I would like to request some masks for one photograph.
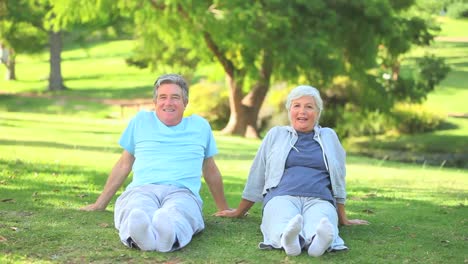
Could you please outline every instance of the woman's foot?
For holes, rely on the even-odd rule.
[[[301,253],[301,249],[299,241],[299,233],[301,232],[302,228],[303,219],[302,215],[299,215],[299,214],[290,220],[283,233],[281,239],[281,244],[285,251],[287,255],[292,256],[296,256],[300,254]]]
[[[318,257],[324,254],[325,252],[330,246],[333,240],[334,234],[334,230],[333,226],[328,219],[329,218],[323,217],[317,227],[316,234],[312,241],[311,245],[309,246],[308,253],[311,256]]]

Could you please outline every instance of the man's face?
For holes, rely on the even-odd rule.
[[[186,107],[186,103],[184,102],[182,90],[178,85],[170,83],[160,85],[157,92],[157,96],[154,101],[155,104],[156,114],[163,123],[168,126],[174,126],[180,123],[183,117],[184,112]]]

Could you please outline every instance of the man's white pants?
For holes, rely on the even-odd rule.
[[[167,185],[163,185],[147,184],[149,185],[138,186],[125,191],[116,201],[114,217],[115,226],[119,231],[120,240],[127,246],[132,247],[130,241],[133,241],[142,250],[153,250],[163,252],[173,251],[181,248],[185,246],[190,242],[193,235],[203,230],[204,226],[201,201],[192,193],[188,189]]]

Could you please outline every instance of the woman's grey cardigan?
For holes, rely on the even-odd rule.
[[[242,197],[247,200],[254,202],[262,202],[267,190],[278,185],[284,172],[286,160],[290,151],[294,146],[298,138],[296,131],[290,126],[276,126],[271,129],[263,140],[251,167],[246,185],[244,189]],[[319,126],[314,126],[315,133],[314,138],[320,145],[323,151],[323,156],[325,164],[330,175],[333,196],[335,197],[337,203],[344,204],[346,199],[345,181],[346,171],[345,164],[346,154],[334,130],[330,128],[323,128]]]

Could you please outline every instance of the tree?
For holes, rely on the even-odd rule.
[[[134,18],[136,36],[141,42],[136,56],[138,60],[146,60],[144,64],[157,69],[167,69],[168,65],[185,73],[193,73],[193,69],[183,65],[188,61],[194,67],[214,60],[223,68],[230,92],[230,118],[223,132],[251,137],[259,137],[257,125],[259,111],[273,80],[287,80],[294,83],[305,82],[327,89],[335,76],[348,75],[361,83],[360,98],[364,103],[369,94],[374,94],[373,99],[385,100],[387,95],[384,87],[374,80],[379,77],[368,73],[378,66],[379,47],[383,46],[394,59],[427,33],[426,24],[422,23],[420,27],[408,34],[399,34],[414,21],[413,17],[407,17],[405,12],[414,2],[382,0],[378,1],[313,0],[279,1],[270,0],[258,1],[231,0],[227,1],[220,0],[216,1],[196,0],[191,1],[173,0],[163,1],[138,0],[136,1],[101,1],[95,9],[81,8],[87,13],[99,14],[110,8],[117,9],[124,14]],[[80,6],[87,6],[94,1],[82,0]],[[392,66],[398,66],[395,59]],[[371,107],[373,102],[367,102]]]
[[[2,0],[1,4],[3,12],[1,12],[0,17],[1,21],[0,26],[0,30],[2,37],[9,45],[15,53],[33,53],[41,51],[48,43],[50,54],[50,69],[48,90],[61,90],[65,89],[63,82],[61,70],[61,59],[60,55],[62,50],[61,30],[51,27],[51,21],[54,15],[50,13],[51,7],[51,3],[47,0],[36,1],[24,0]],[[14,59],[10,71],[14,72]]]
[[[368,82],[368,78],[377,79],[381,76],[369,75],[368,71],[378,66],[376,59],[379,54],[379,47],[384,46],[388,52],[394,74],[398,75],[398,56],[408,51],[412,44],[428,45],[432,36],[425,21],[415,16],[409,16],[407,10],[413,5],[412,1],[291,1],[287,2],[275,1],[218,1],[214,3],[206,1],[197,1],[189,3],[185,1],[138,2],[139,9],[135,11],[137,31],[146,48],[143,54],[159,55],[178,51],[169,47],[176,46],[188,51],[187,55],[193,54],[204,60],[214,57],[224,69],[230,92],[230,119],[223,132],[258,138],[257,124],[258,114],[273,79],[308,82],[320,87],[326,88],[335,76],[348,75],[366,85],[361,92],[362,103],[368,100],[365,94],[374,93],[381,99],[376,102],[388,101],[387,105],[392,105],[394,100],[387,100],[388,90],[374,82]],[[172,62],[152,57],[158,62]],[[378,105],[366,102],[369,107],[378,107]],[[131,10],[135,10],[133,6],[126,6]]]

